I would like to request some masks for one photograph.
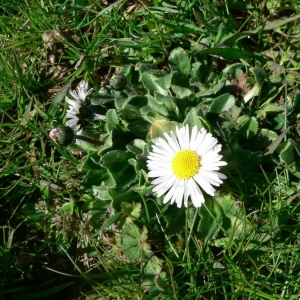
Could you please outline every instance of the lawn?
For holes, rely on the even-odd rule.
[[[1,231],[0,254],[0,299],[26,300],[39,299],[155,299],[160,300],[205,299],[300,299],[300,50],[300,4],[298,0],[245,1],[241,0],[98,1],[94,0],[14,0],[0,3],[0,225]]]

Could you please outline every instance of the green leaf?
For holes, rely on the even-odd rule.
[[[101,105],[99,106],[104,105],[108,103],[110,103],[114,101],[114,96],[110,94],[106,93],[102,93],[100,94],[95,94],[90,96],[91,103],[96,106]]]
[[[218,25],[218,32],[216,37],[215,38],[215,43],[217,46],[223,37],[225,32],[225,27],[223,23],[220,23],[219,27]]]
[[[126,145],[126,147],[128,150],[136,155],[138,155],[144,153],[146,145],[145,141],[140,139],[135,139],[135,140]]]
[[[252,227],[245,217],[244,211],[237,206],[234,200],[231,195],[227,195],[220,197],[218,202],[221,208],[224,215],[223,218],[223,224],[222,226],[225,231],[227,236],[218,240],[214,241],[214,245],[219,246],[226,247],[227,243],[237,242],[238,243],[242,237],[244,237],[246,232],[248,232]]]
[[[284,111],[284,108],[281,106],[275,103],[268,103],[270,104],[266,104],[262,109],[266,112],[280,112]]]
[[[74,214],[73,213],[74,204],[69,202],[70,203],[65,203],[61,206],[59,210],[60,212],[64,211],[68,213],[70,215]]]
[[[234,200],[232,196],[229,194],[230,195],[226,195],[220,198],[220,204],[222,207],[225,215],[229,218],[236,217],[237,212],[238,208],[236,205]]]
[[[250,71],[254,74],[256,82],[261,90],[262,87],[264,82],[267,78],[267,74],[266,74],[265,70],[259,67],[253,67],[255,68],[251,68]]]
[[[289,131],[289,128],[288,128],[283,132],[268,146],[266,150],[268,150],[263,154],[265,155],[272,154],[279,145],[288,131]]]
[[[112,171],[118,171],[120,167],[120,165],[125,164],[127,164],[128,160],[128,159],[132,157],[132,155],[126,152],[119,150],[113,150],[106,153],[106,154],[102,156],[102,165]]]
[[[259,27],[253,30],[235,33],[230,35],[226,35],[221,41],[220,44],[224,44],[231,45],[235,43],[239,40],[246,37],[256,34],[261,30],[265,31],[275,29],[287,23],[295,20],[299,18],[300,16],[299,15],[281,20],[277,20],[270,22],[265,25],[265,27]]]
[[[199,61],[195,62],[192,65],[191,73],[191,77],[200,77],[201,75],[200,69],[203,64],[202,62],[197,62]]]
[[[197,52],[196,56],[211,55],[215,55],[231,59],[255,59],[261,62],[261,63],[265,63],[267,61],[262,56],[254,54],[254,53],[247,51],[239,49],[231,48],[209,48],[211,49],[207,49]]]
[[[168,208],[164,213],[164,218],[167,223],[166,227],[165,228],[165,234],[169,236],[176,235],[176,234],[181,232],[184,230],[185,218],[185,210],[184,208],[178,209],[179,208],[174,205],[172,205],[168,207]]]
[[[172,73],[160,72],[154,72],[148,71],[150,72],[145,72],[141,74],[141,79],[144,86],[147,90],[151,93],[157,92],[163,95],[168,95],[168,89],[170,88],[171,84],[172,77]]]
[[[298,93],[300,92],[296,93],[293,106],[293,110],[295,114],[300,114],[300,93]]]
[[[77,167],[79,171],[83,171],[83,170],[87,171],[92,170],[101,170],[102,168],[100,164],[99,163],[99,157],[97,153],[90,153],[84,157],[81,164],[78,166]]]
[[[173,72],[177,72],[179,75],[184,76],[189,76],[191,71],[191,66],[189,58],[185,51],[181,48],[177,48],[171,51],[169,58],[169,64],[170,68]]]
[[[186,116],[185,121],[184,119],[183,125],[184,125],[188,124],[190,129],[196,125],[200,130],[203,126],[203,125],[198,114],[198,112],[197,108],[193,107],[188,113]]]
[[[160,24],[162,24],[172,29],[176,32],[182,33],[184,34],[188,34],[192,33],[193,34],[200,35],[204,33],[207,33],[206,30],[205,30],[198,26],[196,26],[193,24],[189,24],[185,22],[185,23],[180,26],[176,24],[173,24],[169,22],[165,22],[162,20],[160,20]]]
[[[194,86],[200,89],[203,85],[203,84],[200,77],[196,76],[194,76],[190,78],[189,82],[190,86]]]
[[[133,203],[123,202],[121,206],[122,207],[121,212],[127,214],[129,216],[131,216],[136,219],[140,217],[141,213],[141,203]]]
[[[51,117],[49,115],[42,111],[38,105],[34,104],[34,106],[33,104],[34,108],[37,112],[46,122],[50,122],[51,121]],[[1,103],[0,101],[0,105],[1,107]]]
[[[133,222],[134,220],[138,219],[141,215],[141,203],[134,203],[122,202],[121,205],[121,212],[123,213],[123,217],[120,223],[119,222],[119,226],[121,229],[124,225],[125,224],[129,224]],[[127,218],[124,218],[124,214],[125,216]]]
[[[33,105],[33,98],[30,98],[30,100],[28,104],[24,113],[20,122],[20,125],[24,126],[27,125],[27,124],[31,117],[32,103]]]
[[[119,96],[115,96],[115,99],[114,100],[116,109],[124,109],[133,96],[124,98],[125,97]]]
[[[167,289],[167,281],[165,280],[166,274],[165,272],[162,272],[162,262],[158,257],[154,255],[149,260],[145,262],[144,270],[144,274],[143,275],[144,279],[142,283],[142,287],[144,291],[145,292],[149,292],[150,294],[156,291],[162,291],[166,289]]]
[[[238,79],[244,76],[244,71],[242,70],[243,68],[243,64],[239,62],[234,62],[236,63],[228,64],[221,72],[221,76],[223,77],[225,75],[230,77],[234,75],[235,79]],[[227,79],[225,78],[224,78],[225,80]]]
[[[141,198],[139,194],[131,189],[130,189],[123,191],[119,191],[121,190],[116,188],[114,188],[109,189],[109,196],[113,199],[112,204],[112,206],[116,213],[117,212],[121,212],[122,206],[122,204],[124,201],[132,203],[135,202],[137,203],[140,202]]]
[[[112,177],[116,183],[118,188],[124,189],[131,185],[136,179],[136,174],[134,169],[128,162],[129,159],[132,158],[132,154],[130,153],[119,150],[113,150],[108,152],[102,156],[102,165],[108,169],[109,173]],[[126,176],[123,175],[126,174]]]
[[[192,64],[191,75],[191,84],[192,82],[192,78],[199,78],[200,81],[203,81],[204,79],[207,68],[207,61],[205,60],[200,60],[202,61],[197,61]],[[200,84],[199,82],[198,86]],[[194,81],[196,81],[195,79]]]
[[[115,213],[112,217],[109,218],[102,224],[101,229],[102,230],[104,231],[108,229],[110,226],[119,222],[122,216],[122,213],[121,212],[117,212],[119,213]]]
[[[144,259],[152,255],[152,251],[150,250],[150,246],[147,242],[148,235],[147,237],[148,230],[144,225],[142,231],[133,223],[130,223],[124,227],[120,235],[121,241],[121,250],[130,262],[133,262]]]
[[[130,48],[139,49],[144,47],[148,47],[148,44],[145,44],[139,43],[130,39],[122,38],[120,39],[112,39],[111,42],[116,45],[121,46],[128,48]]]
[[[109,109],[106,114],[107,121],[111,126],[113,128],[117,128],[119,126],[119,122],[116,111],[115,109]]]
[[[220,44],[232,45],[238,41],[239,40],[243,38],[248,37],[252,35],[256,34],[262,29],[258,27],[257,29],[248,31],[238,32],[233,34],[227,35],[221,39]]]
[[[101,215],[101,217],[105,216],[105,214],[109,208],[111,203],[111,199],[109,200],[102,200],[98,199],[91,195],[85,195],[84,198],[85,203],[84,204],[82,207],[82,211],[89,212],[91,212],[93,216],[93,220],[94,218],[94,216]]]
[[[224,94],[214,99],[209,109],[209,112],[212,113],[219,114],[224,111],[229,110],[235,103],[235,99],[233,95],[229,94]]]
[[[175,113],[177,116],[178,112],[178,107],[177,107],[173,97],[169,95],[163,95],[159,93],[155,92],[154,91],[154,96],[156,100],[159,104],[163,104],[167,109],[169,113]]]
[[[138,137],[144,139],[145,139],[150,129],[150,127],[151,125],[147,122],[143,120],[136,120],[138,121],[134,121],[130,122],[127,128]]]
[[[205,205],[202,206],[199,210],[199,211],[201,218],[197,229],[200,239],[204,242],[202,243],[206,244],[214,238],[220,230],[222,225],[223,218],[221,210],[219,205],[217,201],[211,197],[207,197],[205,201]]]
[[[13,104],[11,99],[5,97],[5,98],[0,99],[0,109],[4,110],[5,111],[7,109]]]
[[[238,119],[238,123],[243,122],[241,128],[240,126],[240,130],[239,134],[246,134],[246,135],[248,138],[256,134],[258,130],[259,125],[257,119],[254,117],[253,117],[243,116]],[[243,117],[247,118],[246,119],[246,121],[242,121],[243,119]]]
[[[255,137],[255,144],[253,141],[252,145],[254,145],[250,148],[256,151],[265,151],[265,150],[278,136],[276,132],[263,128],[264,129],[260,129]]]
[[[153,139],[161,137],[164,137],[163,133],[168,133],[171,131],[175,131],[176,126],[180,127],[180,124],[176,122],[172,121],[164,120],[156,120],[152,125],[150,129],[150,138]]]
[[[247,93],[244,97],[244,102],[246,103],[250,100],[254,98],[254,97],[259,95],[260,90],[258,85],[256,83],[251,90],[247,92]]]
[[[289,140],[285,145],[283,149],[281,151],[279,155],[280,159],[288,166],[293,166],[291,165],[295,164],[294,147],[293,145]]]
[[[109,187],[105,186],[93,186],[93,195],[101,200],[107,201],[108,200],[112,200],[112,198],[109,194]]]
[[[140,109],[141,113],[143,114],[147,114],[154,111],[164,116],[168,116],[169,114],[169,113],[166,107],[163,105],[157,102],[157,100],[152,96],[148,94],[146,96],[148,100],[148,104]]]
[[[89,170],[84,177],[81,183],[83,187],[87,188],[91,188],[93,186],[100,186],[102,182],[106,182],[104,183],[109,186],[113,186],[116,184],[115,183],[109,176],[106,169],[105,168],[101,168],[101,170]]]
[[[217,84],[213,84],[209,89],[206,89],[196,94],[196,97],[202,97],[216,94],[217,93],[222,89],[226,82],[226,80],[225,79],[221,79]]]
[[[136,119],[140,114],[140,108],[143,106],[147,105],[148,102],[147,97],[138,95],[135,95],[130,97],[124,102],[123,102],[121,107],[120,108],[120,109],[124,109],[122,112],[122,116],[127,118],[128,119]]]
[[[240,127],[237,121],[241,112],[242,112],[242,108],[235,105],[227,111],[225,111],[219,115],[227,121],[223,121],[222,128],[238,128]]]
[[[64,100],[71,86],[72,82],[72,80],[68,83],[62,88],[60,90],[56,95],[54,99],[51,101],[51,105],[48,112],[50,116],[54,116],[56,112],[57,107],[60,103],[60,102]]]
[[[265,27],[264,26],[264,30],[270,30],[275,29],[285,24],[298,19],[300,16],[300,15],[296,15],[296,16],[288,18],[286,18],[282,20],[277,20],[267,23]]]
[[[236,121],[240,115],[241,111],[242,113],[242,108],[235,105],[230,109],[230,111],[232,119]]]
[[[159,104],[167,104],[169,102],[174,102],[174,97],[173,97],[169,95],[163,95],[157,92],[154,92],[154,96],[156,100]]]
[[[187,97],[193,93],[194,89],[195,88],[191,86],[190,83],[189,77],[180,75],[176,73],[176,74],[173,75],[172,84],[171,88],[178,98],[183,98]]]

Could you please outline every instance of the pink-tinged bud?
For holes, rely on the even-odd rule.
[[[49,136],[52,140],[57,141],[57,129],[52,129],[49,134]]]
[[[50,131],[49,136],[51,139],[63,146],[67,146],[73,143],[74,141],[74,132],[72,128],[67,126],[64,126],[62,125]]]

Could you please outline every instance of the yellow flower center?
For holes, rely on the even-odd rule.
[[[174,173],[178,178],[182,180],[186,180],[192,177],[197,174],[200,168],[200,158],[197,154],[196,152],[189,150],[180,150],[175,156],[172,161],[172,168]]]

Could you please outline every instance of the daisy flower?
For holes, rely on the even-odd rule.
[[[69,91],[74,100],[73,100],[66,96],[65,101],[69,104],[69,108],[67,111],[66,118],[70,120],[68,120],[65,125],[70,127],[77,132],[85,121],[89,123],[98,119],[105,119],[105,116],[94,113],[92,109],[92,106],[86,97],[94,90],[92,89],[88,89],[88,82],[82,80],[77,87],[77,91],[71,90]]]
[[[220,186],[223,180],[227,178],[224,174],[217,172],[221,167],[228,164],[221,160],[222,156],[218,154],[221,150],[221,146],[215,138],[203,128],[199,131],[196,125],[193,127],[190,136],[189,125],[180,128],[176,127],[176,135],[172,130],[170,134],[164,133],[165,139],[161,138],[157,139],[152,146],[152,151],[148,154],[147,165],[149,170],[148,177],[157,178],[150,182],[154,185],[153,192],[156,192],[158,197],[165,194],[163,202],[166,203],[170,201],[172,205],[175,202],[180,209],[183,201],[184,206],[188,207],[188,198],[190,197],[193,204],[196,208],[200,207],[205,201],[202,190],[213,197],[215,190],[213,186]]]

